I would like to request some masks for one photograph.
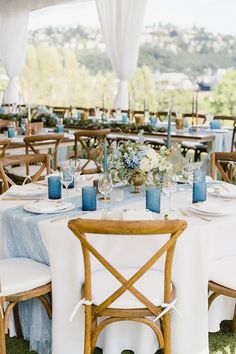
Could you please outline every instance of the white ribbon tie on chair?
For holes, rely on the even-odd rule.
[[[32,179],[30,175],[26,176],[23,182],[23,185],[25,185],[28,180],[31,182],[32,182]]]
[[[89,300],[87,300],[84,298],[80,300],[75,307],[69,319],[70,322],[72,322],[77,312],[82,305],[88,305],[88,306],[93,304],[93,302]]]
[[[174,301],[168,304],[169,303],[163,303],[162,302],[161,307],[165,309],[152,321],[155,323],[157,321],[168,312],[172,309],[174,309],[178,314],[179,312],[176,307],[175,304],[177,300],[176,298]]]

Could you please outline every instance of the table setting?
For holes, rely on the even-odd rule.
[[[31,348],[41,354],[83,354],[83,307],[79,308],[72,321],[69,320],[74,309],[79,300],[83,278],[82,256],[80,245],[67,226],[69,220],[76,218],[85,218],[119,220],[146,220],[183,219],[187,221],[188,227],[177,245],[173,268],[173,281],[177,290],[177,311],[172,311],[172,354],[208,354],[208,330],[218,330],[221,320],[233,317],[234,301],[216,301],[210,312],[209,329],[208,326],[207,289],[208,279],[208,268],[212,260],[234,254],[234,237],[236,205],[236,186],[210,179],[200,168],[189,163],[185,169],[185,183],[179,183],[176,167],[179,162],[171,149],[166,149],[163,154],[156,156],[140,135],[138,142],[121,144],[115,153],[104,144],[103,172],[94,176],[81,176],[78,162],[72,161],[62,167],[61,171],[48,176],[46,180],[23,186],[13,186],[0,197],[0,233],[2,256],[19,257],[27,257],[51,266],[52,273],[53,299],[52,344],[51,340],[51,324],[38,306],[32,303],[19,307],[23,320],[31,310],[33,316],[22,324],[24,337],[30,340]],[[137,354],[156,352],[157,347],[156,339],[147,328],[130,323],[119,323],[106,329],[99,339],[98,346],[102,348],[104,353],[120,354],[123,349],[131,349]],[[94,241],[115,263],[124,267],[140,265],[160,241],[154,238],[147,244],[142,237],[134,243],[128,241],[124,246],[122,237],[118,237],[110,243],[108,238]],[[162,271],[164,263],[160,262],[158,266]],[[132,253],[132,249],[138,254],[138,258]],[[123,254],[122,259],[117,254]]]

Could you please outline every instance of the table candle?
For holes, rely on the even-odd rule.
[[[198,114],[198,90],[196,93],[196,117]]]
[[[168,113],[168,122],[167,137],[167,143],[166,145],[168,149],[171,147],[171,108],[169,108]]]
[[[107,161],[107,141],[105,138],[104,145],[104,167],[103,165],[104,169],[104,174],[107,174],[108,170]]]
[[[32,106],[28,105],[28,121],[30,124],[31,120],[31,107]]]

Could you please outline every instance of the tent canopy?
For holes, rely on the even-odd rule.
[[[26,10],[32,11],[44,8],[46,7],[59,5],[66,4],[79,3],[77,2],[95,1],[93,0],[0,0],[0,14],[6,8],[13,11]]]

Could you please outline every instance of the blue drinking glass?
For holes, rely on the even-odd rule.
[[[159,189],[155,188],[150,188],[146,189],[146,209],[147,209],[153,212],[160,213],[160,199],[161,193]]]
[[[48,198],[51,199],[60,199],[61,197],[61,183],[60,176],[52,176],[48,177]]]
[[[96,187],[90,186],[86,186],[82,188],[82,210],[85,211],[95,211],[97,208],[97,202]]]
[[[16,130],[13,128],[8,128],[8,138],[12,138],[16,136]]]
[[[64,133],[64,125],[62,124],[58,125],[56,127],[56,132],[59,133]]]
[[[184,119],[184,128],[188,128],[189,124],[188,123],[188,119],[186,116]]]
[[[127,114],[122,114],[122,121],[123,123],[127,123],[128,122],[128,118]]]
[[[150,116],[149,120],[150,118],[150,122],[153,128],[154,126],[155,128],[157,121],[157,117],[155,116]]]
[[[221,129],[221,121],[216,119],[217,120],[212,120],[210,123],[210,128],[213,129]]]
[[[193,203],[203,202],[206,201],[206,184],[205,182],[201,182],[193,181],[193,194],[192,199]]]

